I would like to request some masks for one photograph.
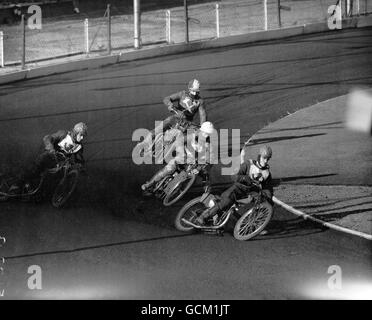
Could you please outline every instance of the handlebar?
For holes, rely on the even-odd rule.
[[[63,161],[67,159],[67,157],[63,152],[54,150],[54,151],[51,152],[51,154],[53,154],[55,158],[56,161],[59,162]]]
[[[262,190],[262,185],[259,181],[253,180],[253,185],[257,187],[261,190]]]
[[[195,174],[198,174],[204,170],[205,170],[205,169],[207,165],[208,164],[201,164],[195,163],[193,164],[189,164],[189,166],[187,170],[191,170],[189,171]]]
[[[170,111],[175,113],[176,115],[181,116],[183,117],[184,115],[184,111],[178,110],[174,107],[173,107],[169,109],[171,110]]]
[[[60,151],[54,151],[55,155],[61,155],[65,158],[67,158],[67,157],[64,152]]]
[[[184,115],[185,110],[179,110],[177,109],[173,106],[174,107],[170,108],[170,111],[174,113],[178,116],[182,118],[185,121],[191,126],[196,126],[194,127],[200,128],[200,125],[193,122],[189,121],[183,118],[185,118],[185,113]]]
[[[70,163],[70,165],[75,163],[74,159],[73,158],[68,156],[68,155],[61,151],[60,151],[55,150],[50,153],[53,154],[56,162],[57,168],[60,167],[62,167],[68,163]]]

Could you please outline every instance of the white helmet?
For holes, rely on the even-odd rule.
[[[200,90],[200,83],[197,79],[193,79],[189,81],[188,87],[189,91],[199,92]]]
[[[205,122],[201,125],[200,130],[201,131],[207,134],[207,135],[211,135],[214,131],[214,127],[212,123],[208,121]]]

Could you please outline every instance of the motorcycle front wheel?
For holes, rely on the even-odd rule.
[[[271,219],[273,212],[273,208],[271,204],[266,201],[256,206],[253,207],[244,213],[239,219],[235,225],[234,230],[234,237],[238,240],[244,241],[252,238],[261,233],[267,225]]]
[[[181,179],[181,180],[174,184],[171,189],[167,192],[165,197],[163,201],[164,206],[169,206],[175,203],[181,199],[191,187],[194,184],[196,177],[194,174],[190,174],[192,175],[187,175]]]
[[[75,169],[70,171],[66,174],[65,178],[62,179],[57,186],[52,198],[52,205],[56,208],[61,208],[68,200],[69,199],[76,188],[79,176],[79,171]]]

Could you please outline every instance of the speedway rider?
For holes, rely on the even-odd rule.
[[[167,106],[169,111],[175,113],[171,115],[164,120],[161,125],[150,132],[145,139],[141,143],[141,145],[150,146],[156,132],[161,131],[160,127],[162,126],[163,133],[169,129],[178,121],[180,117],[191,122],[198,111],[200,120],[200,125],[204,123],[207,119],[206,111],[204,105],[204,100],[200,96],[200,82],[196,79],[192,79],[194,80],[189,81],[188,90],[184,90],[173,94],[164,98],[163,103]]]
[[[258,188],[258,185],[261,185],[263,193],[268,200],[271,201],[273,194],[272,178],[268,162],[272,156],[272,149],[268,146],[265,145],[260,148],[257,160],[252,160],[250,159],[243,161],[236,176],[236,181],[232,186],[222,193],[220,201],[214,206],[206,210],[196,219],[196,223],[202,226],[205,224],[205,220],[217,214],[220,210],[223,211],[232,205],[236,200],[244,198],[251,192]]]
[[[172,158],[164,168],[159,171],[147,182],[140,187],[145,194],[150,194],[152,187],[166,176],[171,175],[176,171],[178,165],[191,164],[199,163],[199,169],[205,183],[209,185],[209,171],[210,165],[214,157],[214,154],[212,146],[210,142],[210,137],[214,132],[214,127],[212,123],[207,121],[201,125],[200,129],[191,134],[185,135],[180,131],[179,137],[182,139],[176,139],[175,143],[176,157]],[[206,166],[201,166],[202,162]],[[202,139],[198,140],[200,136]]]
[[[20,181],[18,184],[11,186],[9,192],[15,193],[20,192],[22,188],[24,188],[23,192],[27,193],[32,191],[31,183],[34,179],[38,178],[48,169],[55,168],[59,160],[57,152],[61,152],[64,156],[74,155],[76,161],[83,164],[85,161],[83,155],[83,148],[82,144],[83,140],[87,135],[87,126],[85,123],[81,122],[75,125],[72,130],[68,131],[64,130],[60,130],[43,138],[43,152],[39,155],[30,169],[24,171],[21,175]]]

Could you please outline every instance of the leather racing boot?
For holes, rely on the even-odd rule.
[[[202,214],[198,217],[196,218],[195,222],[200,225],[202,226],[205,225],[205,220],[217,214],[220,209],[217,203],[216,205],[211,208],[209,208],[202,212]]]
[[[166,167],[165,167],[162,169],[152,177],[150,181],[147,182],[141,186],[142,191],[146,193],[149,193],[151,188],[154,184],[162,179],[169,174],[169,173]]]

